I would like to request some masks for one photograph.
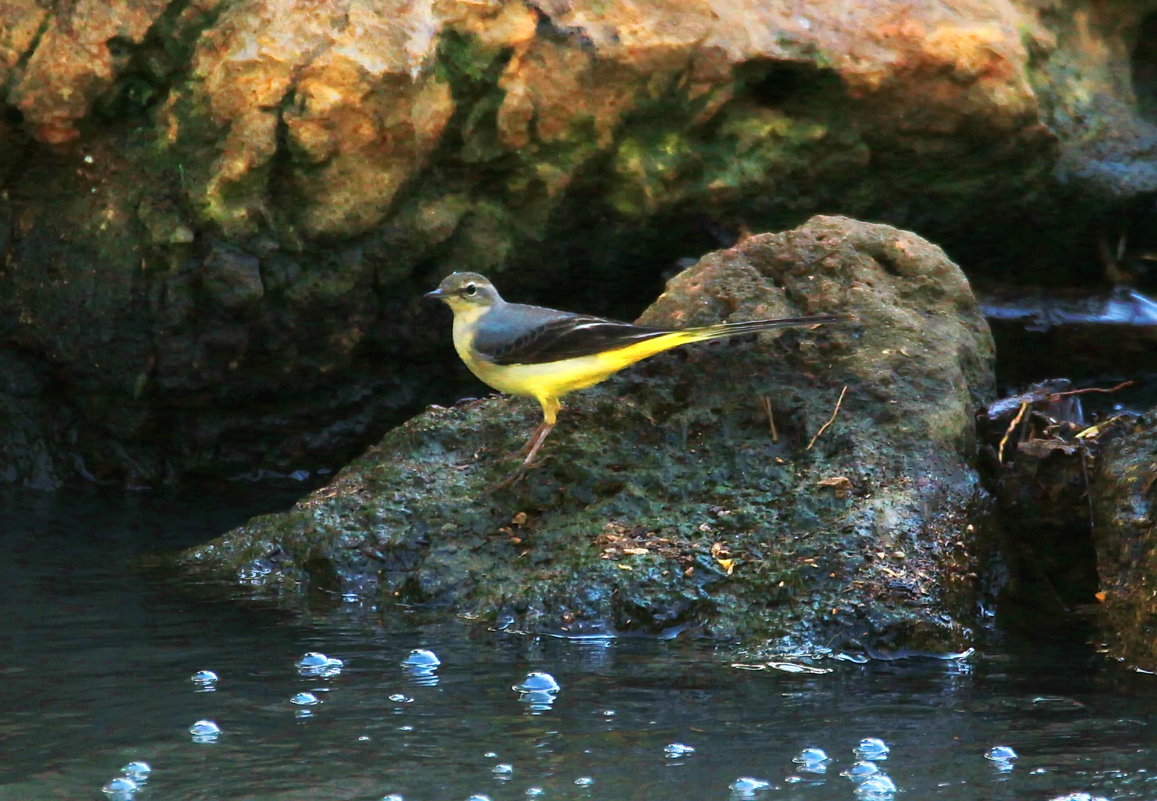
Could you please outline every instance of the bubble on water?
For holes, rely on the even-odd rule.
[[[102,792],[116,801],[131,801],[140,788],[137,782],[126,776],[121,776],[113,779],[106,783],[102,788]]]
[[[881,738],[869,737],[861,740],[854,750],[854,753],[858,758],[866,760],[886,760],[891,749]]]
[[[1110,800],[1102,796],[1095,796],[1089,793],[1083,792],[1077,792],[1068,794],[1050,799],[1050,801],[1108,801]]]
[[[483,758],[488,759],[497,759],[498,757],[497,752],[490,751],[483,753]]]
[[[542,787],[536,786],[532,786],[527,788],[524,794],[526,798],[538,798],[545,795],[545,791]]]
[[[401,664],[408,667],[437,667],[442,663],[433,651],[426,649],[413,649],[409,653],[403,660]]]
[[[681,743],[672,743],[664,746],[664,756],[669,759],[676,759],[688,756],[694,753],[696,749],[692,746]]]
[[[752,799],[765,791],[770,789],[771,785],[769,781],[752,777],[741,777],[733,781],[729,787],[733,798],[738,799]]]
[[[483,794],[473,794],[465,801],[491,801],[490,796]]]
[[[831,762],[830,758],[823,749],[816,747],[805,747],[793,758],[793,762],[800,764],[804,764],[822,762]]]
[[[859,783],[855,790],[855,796],[862,801],[888,801],[893,798],[897,791],[896,784],[885,774],[879,773],[865,779]]]
[[[190,680],[196,687],[196,692],[214,692],[219,679],[217,674],[213,671],[209,670],[198,670],[190,676]]]
[[[881,772],[879,767],[875,763],[866,761],[857,761],[848,768],[840,772],[840,775],[847,777],[855,781],[862,781]]]
[[[818,773],[822,773],[826,772],[828,766],[832,761],[823,749],[816,747],[805,747],[794,757],[792,761],[800,766],[800,770],[804,772]]]
[[[1003,773],[1007,773],[1013,771],[1015,767],[1015,761],[1018,756],[1014,749],[1010,747],[1001,745],[990,747],[983,756],[992,763],[992,767],[997,771]]]
[[[513,689],[519,692],[545,692],[556,693],[560,691],[560,686],[553,676],[547,673],[537,671],[529,673],[520,683],[513,686]]]
[[[498,763],[492,767],[491,772],[497,778],[501,780],[508,780],[512,777],[514,770],[513,765],[506,763]]]
[[[319,652],[307,652],[297,661],[297,668],[307,668],[311,669],[324,666],[329,663],[329,657],[323,653]]]
[[[188,730],[192,737],[194,742],[203,743],[211,743],[216,742],[221,733],[221,729],[214,721],[208,720],[199,720],[190,726]]]
[[[132,780],[138,785],[144,785],[147,781],[152,771],[151,767],[148,763],[141,761],[133,761],[128,763],[121,768],[122,775]]]
[[[388,700],[397,704],[407,704],[412,703],[414,699],[411,697],[401,693],[395,693],[388,696]]]
[[[383,796],[379,801],[404,801],[404,797],[400,794],[393,793]]]
[[[1012,747],[1001,745],[997,745],[990,748],[985,752],[984,757],[991,761],[1001,763],[1009,763],[1017,759],[1018,755]]]
[[[551,708],[561,688],[557,681],[550,674],[543,672],[531,672],[519,683],[511,687],[520,694],[520,701],[528,705],[532,713],[537,714],[547,711]]]
[[[588,787],[594,785],[594,779],[589,776],[583,776],[575,779],[573,783],[577,786],[584,787]]]
[[[290,703],[299,706],[312,706],[320,703],[319,699],[313,692],[299,692],[290,699]]]
[[[299,675],[307,677],[331,677],[339,675],[344,667],[344,663],[341,659],[328,656],[320,652],[307,652],[297,661],[296,666]]]
[[[420,686],[432,686],[437,684],[439,680],[436,672],[441,663],[440,659],[432,651],[425,649],[413,649],[401,663],[403,670],[410,679]]]

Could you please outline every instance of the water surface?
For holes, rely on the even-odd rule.
[[[1157,799],[1157,679],[1105,663],[1080,640],[1039,642],[993,635],[988,646],[966,660],[834,663],[824,676],[736,670],[702,642],[632,640],[575,642],[498,632],[477,634],[463,621],[430,622],[397,610],[370,617],[356,600],[349,601],[349,623],[292,616],[252,602],[230,602],[201,586],[173,586],[172,578],[133,569],[137,556],[208,540],[252,514],[289,504],[290,496],[259,487],[187,498],[0,491],[1,618],[0,800],[102,799],[101,787],[132,759],[151,763],[153,774],[138,799],[372,801],[396,792],[409,801],[526,798],[627,800],[732,799],[735,780],[750,776],[770,783],[758,799],[856,799],[856,783],[839,774],[850,767],[860,738],[881,737],[892,749],[880,765],[907,799],[1049,799],[1078,790],[1115,799]],[[532,671],[549,672],[563,687],[552,705],[536,709],[511,688]],[[323,652],[345,664],[335,677],[302,676],[295,663],[309,651]],[[414,675],[399,664],[414,647],[434,650],[442,664],[429,676]],[[824,773],[803,772],[792,758],[808,746],[822,748],[833,760]],[[214,720],[223,732],[215,743],[194,743],[187,729],[200,719]],[[1020,757],[1008,767],[984,758],[993,745],[1011,746]],[[189,676],[206,668],[220,675],[215,691],[205,693]],[[316,706],[297,706],[290,698],[307,690],[319,697]],[[672,743],[696,749],[674,760],[664,753]]]

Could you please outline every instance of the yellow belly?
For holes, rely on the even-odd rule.
[[[469,341],[455,341],[456,348],[461,358],[478,378],[493,388],[505,393],[538,398],[541,402],[548,398],[558,398],[570,392],[597,384],[627,366],[663,351],[702,338],[693,332],[674,332],[625,347],[596,354],[543,363],[499,365],[474,356]]]
[[[570,392],[597,384],[624,367],[631,362],[618,364],[602,355],[596,355],[538,364],[496,365],[486,361],[476,359],[466,363],[472,372],[481,380],[498,391],[510,394],[540,398],[550,397],[557,398]]]

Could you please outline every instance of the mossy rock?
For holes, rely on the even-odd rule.
[[[256,575],[286,603],[299,604],[352,591],[375,602],[439,606],[486,623],[539,631],[668,633],[688,629],[727,640],[750,653],[844,649],[953,651],[969,644],[976,587],[969,518],[980,492],[972,466],[974,405],[992,392],[992,341],[966,280],[940,249],[906,231],[839,218],[817,217],[792,232],[751,237],[733,249],[711,254],[676,277],[641,320],[651,325],[683,325],[828,312],[851,313],[854,322],[778,332],[667,353],[569,398],[540,466],[521,481],[501,485],[518,464],[508,458],[538,419],[538,408],[522,399],[494,398],[430,410],[400,427],[290,512],[263,517],[181,557],[186,566],[231,578]]]

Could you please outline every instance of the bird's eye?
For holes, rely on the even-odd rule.
[[[465,286],[463,292],[466,296],[472,296],[476,295],[477,291],[477,287],[474,283],[470,283]]]

